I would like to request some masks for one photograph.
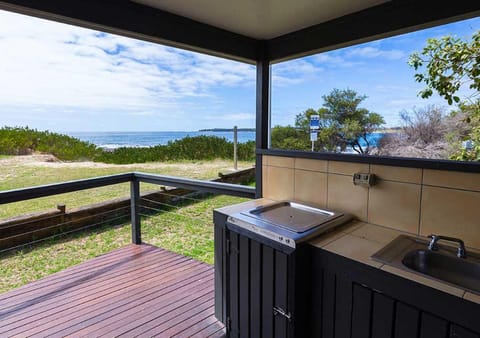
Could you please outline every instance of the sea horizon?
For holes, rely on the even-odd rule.
[[[224,138],[228,141],[233,142],[233,131],[144,131],[97,131],[93,132],[83,131],[77,132],[64,132],[64,134],[74,137],[83,141],[89,142],[103,149],[111,150],[123,147],[149,147],[159,145],[166,145],[168,142],[182,139],[186,137],[207,136],[214,136]],[[255,131],[238,131],[238,143],[244,143],[250,141],[255,141]],[[377,142],[386,134],[379,132],[374,132],[368,137],[372,147],[376,146]],[[360,140],[361,145],[365,146],[364,140]]]
[[[142,131],[93,131],[95,132],[82,131],[78,132],[62,132],[65,134],[74,137],[83,141],[89,142],[101,148],[110,149],[114,149],[122,147],[149,147],[159,145],[165,145],[169,142],[189,137],[202,136],[214,136],[224,138],[233,143],[233,131]],[[238,131],[238,142],[242,143],[255,140],[255,131]]]

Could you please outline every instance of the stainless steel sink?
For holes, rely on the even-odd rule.
[[[466,289],[476,294],[480,294],[480,255],[474,253],[468,252],[466,258],[458,258],[456,248],[451,246],[438,244],[438,250],[434,251],[428,249],[429,242],[418,238],[404,235],[400,235],[372,256],[374,260],[406,270],[423,275],[427,277],[445,282],[452,285]]]
[[[411,269],[435,278],[441,280],[473,290],[480,292],[480,264],[470,260],[456,257],[449,254],[445,254],[424,249],[409,251],[402,260],[403,265]]]

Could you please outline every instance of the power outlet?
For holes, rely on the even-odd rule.
[[[369,187],[373,186],[375,183],[375,176],[374,174],[364,173],[354,173],[353,177],[353,181],[354,185],[357,185]]]

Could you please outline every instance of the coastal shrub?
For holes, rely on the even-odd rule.
[[[423,109],[412,109],[412,113],[404,110],[399,114],[404,125],[403,131],[407,139],[408,140],[413,143],[417,142],[421,142],[425,144],[428,144],[440,141],[444,138],[446,131],[445,116],[443,108],[432,105],[428,105]]]
[[[65,160],[69,161],[76,160],[84,160],[93,159],[99,151],[95,145],[77,139],[69,136],[47,131],[40,131],[26,127],[8,127],[6,126],[0,129],[0,154],[7,155],[25,155],[37,152],[52,154],[61,160]]]
[[[378,155],[440,159],[444,159],[449,157],[450,147],[446,137],[448,130],[448,126],[449,116],[445,115],[443,108],[432,105],[429,105],[421,109],[414,108],[411,112],[404,111],[399,114],[403,124],[402,128],[395,133],[388,134],[379,142],[377,150]]]
[[[187,137],[174,141],[170,141],[165,145],[160,145],[142,148],[138,147],[123,147],[108,151],[104,151],[100,154],[96,156],[95,161],[107,163],[120,164],[141,163],[159,161],[199,160],[228,159],[233,159],[233,143],[223,138],[212,136],[198,136],[194,137]],[[255,141],[249,141],[247,143],[238,143],[238,159],[246,161],[255,159]]]
[[[310,136],[305,130],[301,130],[292,126],[283,126],[277,125],[272,128],[271,133],[271,147],[274,149],[285,149],[306,150],[310,150],[311,147]]]
[[[168,144],[149,147],[123,147],[112,150],[105,150],[97,147],[93,144],[69,136],[47,131],[39,131],[25,127],[2,127],[0,131],[0,155],[26,155],[36,152],[52,154],[61,160],[69,161],[88,160],[116,164],[126,164],[162,161],[197,160],[233,159],[233,143],[223,138],[212,136],[206,136],[186,137],[182,139],[168,142]],[[255,160],[255,141],[249,141],[238,145],[238,159],[244,161]]]
[[[256,145],[255,141],[248,141],[244,143],[240,143],[239,142],[237,151],[238,153],[238,159],[242,161],[254,161],[255,159],[256,149]]]

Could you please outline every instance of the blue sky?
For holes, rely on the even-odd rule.
[[[416,95],[424,86],[414,81],[414,69],[408,66],[407,62],[411,53],[422,50],[428,38],[436,38],[448,35],[454,35],[461,38],[470,38],[472,34],[480,29],[480,17],[472,19],[376,41],[302,58],[273,66],[274,74],[283,74],[288,73],[295,78],[295,69],[301,69],[296,78],[303,78],[296,83],[277,84],[272,90],[272,125],[293,124],[296,114],[310,108],[318,109],[323,103],[322,96],[327,94],[334,88],[344,89],[349,88],[355,90],[360,94],[368,96],[361,106],[383,115],[389,127],[399,125],[399,113],[403,110],[411,110],[415,108],[422,108],[430,104],[444,106],[446,111],[453,109],[446,104],[445,100],[435,95],[428,100],[420,98]],[[307,72],[308,68],[308,75],[300,75]]]
[[[255,67],[250,65],[71,26],[0,11],[0,125],[19,125],[55,131],[154,131],[194,130],[217,127],[254,127],[255,105]],[[308,108],[319,108],[322,103],[321,97],[335,88],[349,88],[368,96],[363,106],[384,116],[390,126],[397,125],[400,110],[424,106],[429,103],[446,105],[438,96],[427,101],[416,97],[421,86],[413,81],[413,70],[408,67],[407,60],[411,52],[421,50],[427,38],[451,34],[466,38],[480,28],[480,17],[466,21],[277,64],[272,67],[272,124],[292,124],[296,114]]]

